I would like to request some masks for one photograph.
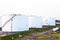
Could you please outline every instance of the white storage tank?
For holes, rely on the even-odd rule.
[[[47,20],[47,24],[50,25],[55,26],[55,18],[50,18]]]
[[[30,27],[35,28],[42,28],[42,17],[40,16],[29,16],[29,27],[32,28]]]
[[[2,16],[0,16],[0,28],[2,25]]]
[[[2,31],[7,32],[11,32],[12,30],[12,32],[25,31],[29,30],[29,17],[25,15],[19,15],[21,16],[16,16],[12,19],[14,20],[11,20],[3,27],[2,28]],[[3,26],[5,22],[6,24],[6,21],[12,18],[11,14],[10,16],[8,15],[6,16],[2,16],[2,25]]]

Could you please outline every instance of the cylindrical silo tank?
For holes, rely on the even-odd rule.
[[[10,32],[12,31],[12,32],[25,31],[29,30],[29,17],[25,15],[19,15],[21,16],[16,16],[11,20],[3,27],[2,28],[2,31],[7,32],[5,31]],[[2,25],[3,26],[5,22],[6,24],[6,20],[7,21],[11,18],[12,18],[11,14],[10,16],[8,15],[6,16],[2,16]]]
[[[36,28],[42,28],[42,17],[40,16],[29,16],[29,27]]]
[[[0,16],[0,31],[2,31],[2,26],[1,28],[2,24],[2,16]]]

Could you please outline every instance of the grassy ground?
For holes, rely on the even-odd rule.
[[[39,38],[44,39],[49,38],[53,36],[57,37],[57,40],[60,40],[60,33],[53,33],[49,35],[39,36],[36,37]]]
[[[57,37],[59,38],[56,40],[60,40],[60,33],[56,33],[54,34],[50,34]]]
[[[17,40],[20,34],[21,35],[23,36],[21,37],[26,37],[28,34],[33,33],[39,33],[47,30],[44,29],[42,28],[38,29],[34,29],[27,31],[16,33],[16,34],[3,37],[0,37],[0,40],[12,40],[12,39],[12,35],[14,39],[13,40]],[[59,38],[56,40],[60,40],[60,33],[52,33],[52,34],[44,36],[37,37],[40,38],[48,38],[50,36],[57,36]]]
[[[13,36],[15,38],[13,40],[16,40],[18,36],[19,35],[15,34],[14,35],[4,36],[6,37],[0,37],[0,40],[12,40],[12,37]]]
[[[17,40],[18,39],[18,35],[19,33],[16,34],[3,37],[0,37],[0,40],[12,40],[12,35],[14,38],[13,40]],[[53,34],[42,36],[38,36],[38,38],[44,38],[42,39],[48,38],[52,36],[58,37],[58,39],[56,40],[60,40],[60,33],[51,33]],[[23,33],[22,35],[24,35]],[[26,33],[25,35],[27,35]]]
[[[46,30],[43,29],[41,28],[37,29],[34,29],[27,31],[20,32],[13,35],[11,35],[3,37],[0,37],[0,40],[12,40],[12,38],[12,36],[15,38],[13,40],[15,40],[20,36],[18,35],[22,35],[22,37],[26,37],[28,34],[33,33],[38,33]]]

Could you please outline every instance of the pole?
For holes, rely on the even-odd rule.
[[[12,31],[12,25],[13,17],[11,20],[11,34],[12,40],[13,40]]]
[[[11,20],[11,35],[12,33],[12,18]],[[12,34],[11,36],[11,40],[12,40]]]

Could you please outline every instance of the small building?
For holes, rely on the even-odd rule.
[[[39,29],[41,28],[30,27],[29,30]]]
[[[49,25],[44,25],[41,27],[48,30],[49,29],[51,29],[49,27],[51,26]]]
[[[53,25],[44,25],[41,27],[47,30],[57,27]]]
[[[56,20],[56,22],[55,20],[56,24],[60,24],[60,20]]]
[[[0,27],[0,31],[2,31],[2,27]]]
[[[60,20],[56,20],[55,23],[57,27],[60,27]]]

